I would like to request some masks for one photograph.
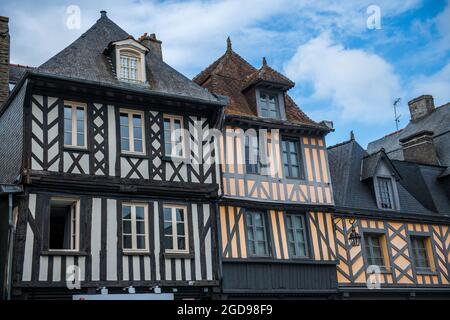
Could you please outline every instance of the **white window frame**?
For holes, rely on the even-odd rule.
[[[68,107],[72,107],[71,114],[72,121],[71,128],[71,144],[65,144],[65,136],[66,130],[64,122],[63,132],[64,146],[67,147],[81,149],[87,149],[87,106],[85,103],[81,103],[72,101],[64,101],[64,107],[63,114],[64,120],[65,108]],[[84,126],[84,133],[83,131],[84,137],[83,146],[77,146],[77,136],[78,132],[77,123],[77,108],[83,108],[84,112],[84,118],[83,116]]]
[[[122,248],[123,252],[149,252],[148,239],[149,239],[148,220],[148,203],[131,202],[127,202],[122,204],[122,217],[121,221],[122,225]],[[132,248],[124,248],[123,237],[124,237],[123,226],[123,207],[128,205],[131,209],[131,232]],[[136,207],[144,207],[144,226],[145,244],[145,248],[141,249],[137,249],[137,233],[136,212]]]
[[[48,250],[51,251],[58,251],[75,252],[79,252],[80,242],[80,199],[61,197],[51,197],[50,202],[50,210],[51,208],[51,201],[62,201],[73,202],[71,206],[70,227],[70,239],[71,249],[54,249],[50,248],[50,243]],[[74,229],[73,222],[74,218],[76,222]],[[72,241],[75,237],[75,243],[72,247],[73,242]],[[50,227],[48,232],[51,232]],[[48,222],[50,225],[50,220]]]
[[[166,141],[164,141],[164,150],[165,156],[175,158],[185,158],[186,156],[186,141],[184,133],[184,120],[183,116],[168,114],[164,114],[163,117],[163,134],[165,129],[164,124],[166,119],[170,119],[170,129],[171,133],[175,132],[175,124],[174,126],[175,120],[179,120],[180,122],[180,129],[182,132],[182,137],[181,135],[182,141],[181,140],[182,148],[182,156],[174,154],[175,150],[176,150],[174,142],[172,139],[173,134],[172,133],[171,135],[171,139],[170,143],[171,145],[171,149],[169,153],[166,149]],[[164,138],[165,140],[165,136],[164,134]]]
[[[133,154],[144,155],[146,154],[145,137],[145,114],[143,111],[126,109],[120,109],[119,114],[119,122],[120,146],[121,153],[126,154]],[[135,151],[134,130],[133,119],[133,115],[140,115],[142,123],[142,151]],[[128,114],[128,128],[129,150],[123,150],[122,147],[121,123],[120,120],[121,114]]]
[[[146,75],[145,54],[150,50],[138,42],[132,39],[125,39],[114,43],[116,52],[116,72],[117,78],[121,81],[129,82],[134,83],[146,83]],[[137,69],[137,79],[122,78],[122,72],[121,57],[123,56],[129,56],[137,58],[137,61],[136,65]]]
[[[187,206],[183,205],[171,204],[163,204],[163,225],[166,220],[164,216],[164,209],[168,208],[171,209],[172,236],[172,245],[173,249],[165,249],[165,252],[170,253],[178,253],[189,254],[189,235],[188,231],[187,212]],[[176,209],[183,209],[184,221],[185,241],[185,245],[186,249],[181,249],[183,250],[178,249],[178,237],[177,228],[176,213]],[[163,236],[165,239],[165,230],[163,230]]]

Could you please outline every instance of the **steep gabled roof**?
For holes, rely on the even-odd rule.
[[[232,49],[230,40],[228,38],[226,52],[196,76],[192,80],[214,93],[230,97],[229,103],[225,109],[225,114],[232,115],[257,117],[257,113],[255,107],[251,105],[242,90],[247,87],[249,83],[262,79],[270,80],[284,84],[288,88],[293,86],[293,82],[273,69],[266,65],[260,69],[256,69]],[[313,121],[299,108],[288,94],[285,94],[285,102],[287,122],[300,125],[305,125],[325,128],[325,127]]]
[[[362,161],[361,178],[362,181],[371,178],[375,176],[379,165],[381,161],[384,161],[391,171],[391,173],[397,178],[395,179],[400,179],[401,177],[397,169],[393,165],[391,161],[384,151],[384,149],[382,149],[374,154],[370,154],[364,157],[363,157]]]
[[[368,153],[375,153],[383,147],[391,159],[404,160],[400,142],[400,140],[404,138],[425,130],[431,131],[434,133],[433,138],[439,160],[440,160],[441,165],[450,166],[450,102],[435,109],[429,114],[418,120],[409,122],[407,126],[403,129],[376,140],[369,143],[367,149]]]
[[[372,182],[367,180],[361,181],[360,174],[362,173],[363,159],[367,159],[370,155],[353,139],[328,148],[328,153],[329,163],[334,195],[336,206],[343,208],[355,209],[359,209],[382,214],[385,212],[377,207],[376,198]],[[437,216],[450,216],[450,204],[448,198],[446,198],[444,188],[438,184],[436,177],[442,172],[442,168],[434,166],[422,165],[408,163],[404,161],[396,161],[392,160],[391,163],[399,173],[400,178],[396,183],[399,196],[400,206],[399,214]],[[380,160],[377,156],[372,158],[377,160],[372,163],[371,167]]]
[[[43,64],[37,69],[37,73],[55,75],[72,79],[79,80],[93,81],[101,84],[118,86],[127,89],[136,89],[150,92],[165,93],[203,100],[206,102],[219,102],[218,98],[183,75],[175,70],[160,59],[150,52],[146,57],[146,73],[147,83],[143,84],[122,82],[117,79],[113,65],[110,59],[104,52],[110,43],[128,38],[129,34],[108,18],[106,14],[102,14],[99,20],[90,28],[76,40],[67,47]]]

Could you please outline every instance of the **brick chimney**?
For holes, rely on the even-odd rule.
[[[9,20],[7,17],[0,16],[0,106],[6,101],[9,95],[9,73],[10,51],[10,40],[8,24]]]
[[[154,55],[155,56],[161,60],[163,60],[162,51],[162,45],[161,47],[162,42],[155,37],[157,36],[153,33],[149,35],[146,34],[148,33],[144,33],[137,41],[141,43],[150,49],[150,54]]]
[[[433,97],[430,95],[422,95],[408,102],[408,104],[411,116],[411,121],[415,121],[420,119],[429,114],[435,109]]]
[[[433,132],[425,130],[416,133],[407,137],[400,139],[400,143],[402,147],[403,151],[404,160],[412,162],[433,165],[439,165],[439,162],[435,146],[433,140]]]

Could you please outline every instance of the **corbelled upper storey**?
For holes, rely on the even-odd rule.
[[[291,97],[286,92],[295,85],[291,80],[269,66],[264,57],[261,68],[257,69],[250,64],[232,49],[230,38],[227,38],[227,51],[218,59],[196,76],[193,80],[200,85],[210,90],[211,92],[229,97],[230,101],[225,109],[225,113],[230,115],[262,119],[286,124],[299,125],[304,125],[310,127],[322,128],[328,130],[326,126],[315,122],[308,117],[295,103]]]
[[[36,72],[42,74],[48,74],[76,80],[90,81],[100,84],[116,86],[123,89],[137,90],[152,93],[160,93],[197,99],[207,102],[218,103],[220,99],[172,68],[162,60],[161,43],[154,35],[141,37],[137,41],[125,31],[107,17],[106,12],[102,11],[100,19],[88,30],[67,47],[39,67]]]

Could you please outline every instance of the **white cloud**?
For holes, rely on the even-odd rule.
[[[418,78],[413,80],[412,87],[410,91],[413,95],[408,98],[412,99],[423,94],[429,94],[433,95],[435,102],[437,106],[450,102],[450,62],[441,69],[441,70],[431,75],[418,77]]]
[[[392,103],[395,98],[401,95],[399,81],[391,65],[378,56],[358,49],[346,49],[342,45],[334,43],[327,32],[298,47],[296,54],[285,65],[285,73],[296,82],[300,87],[304,84],[312,85],[312,96],[305,98],[311,101],[329,101],[334,114],[337,112],[342,119],[371,123],[378,122],[384,122],[392,118]]]

